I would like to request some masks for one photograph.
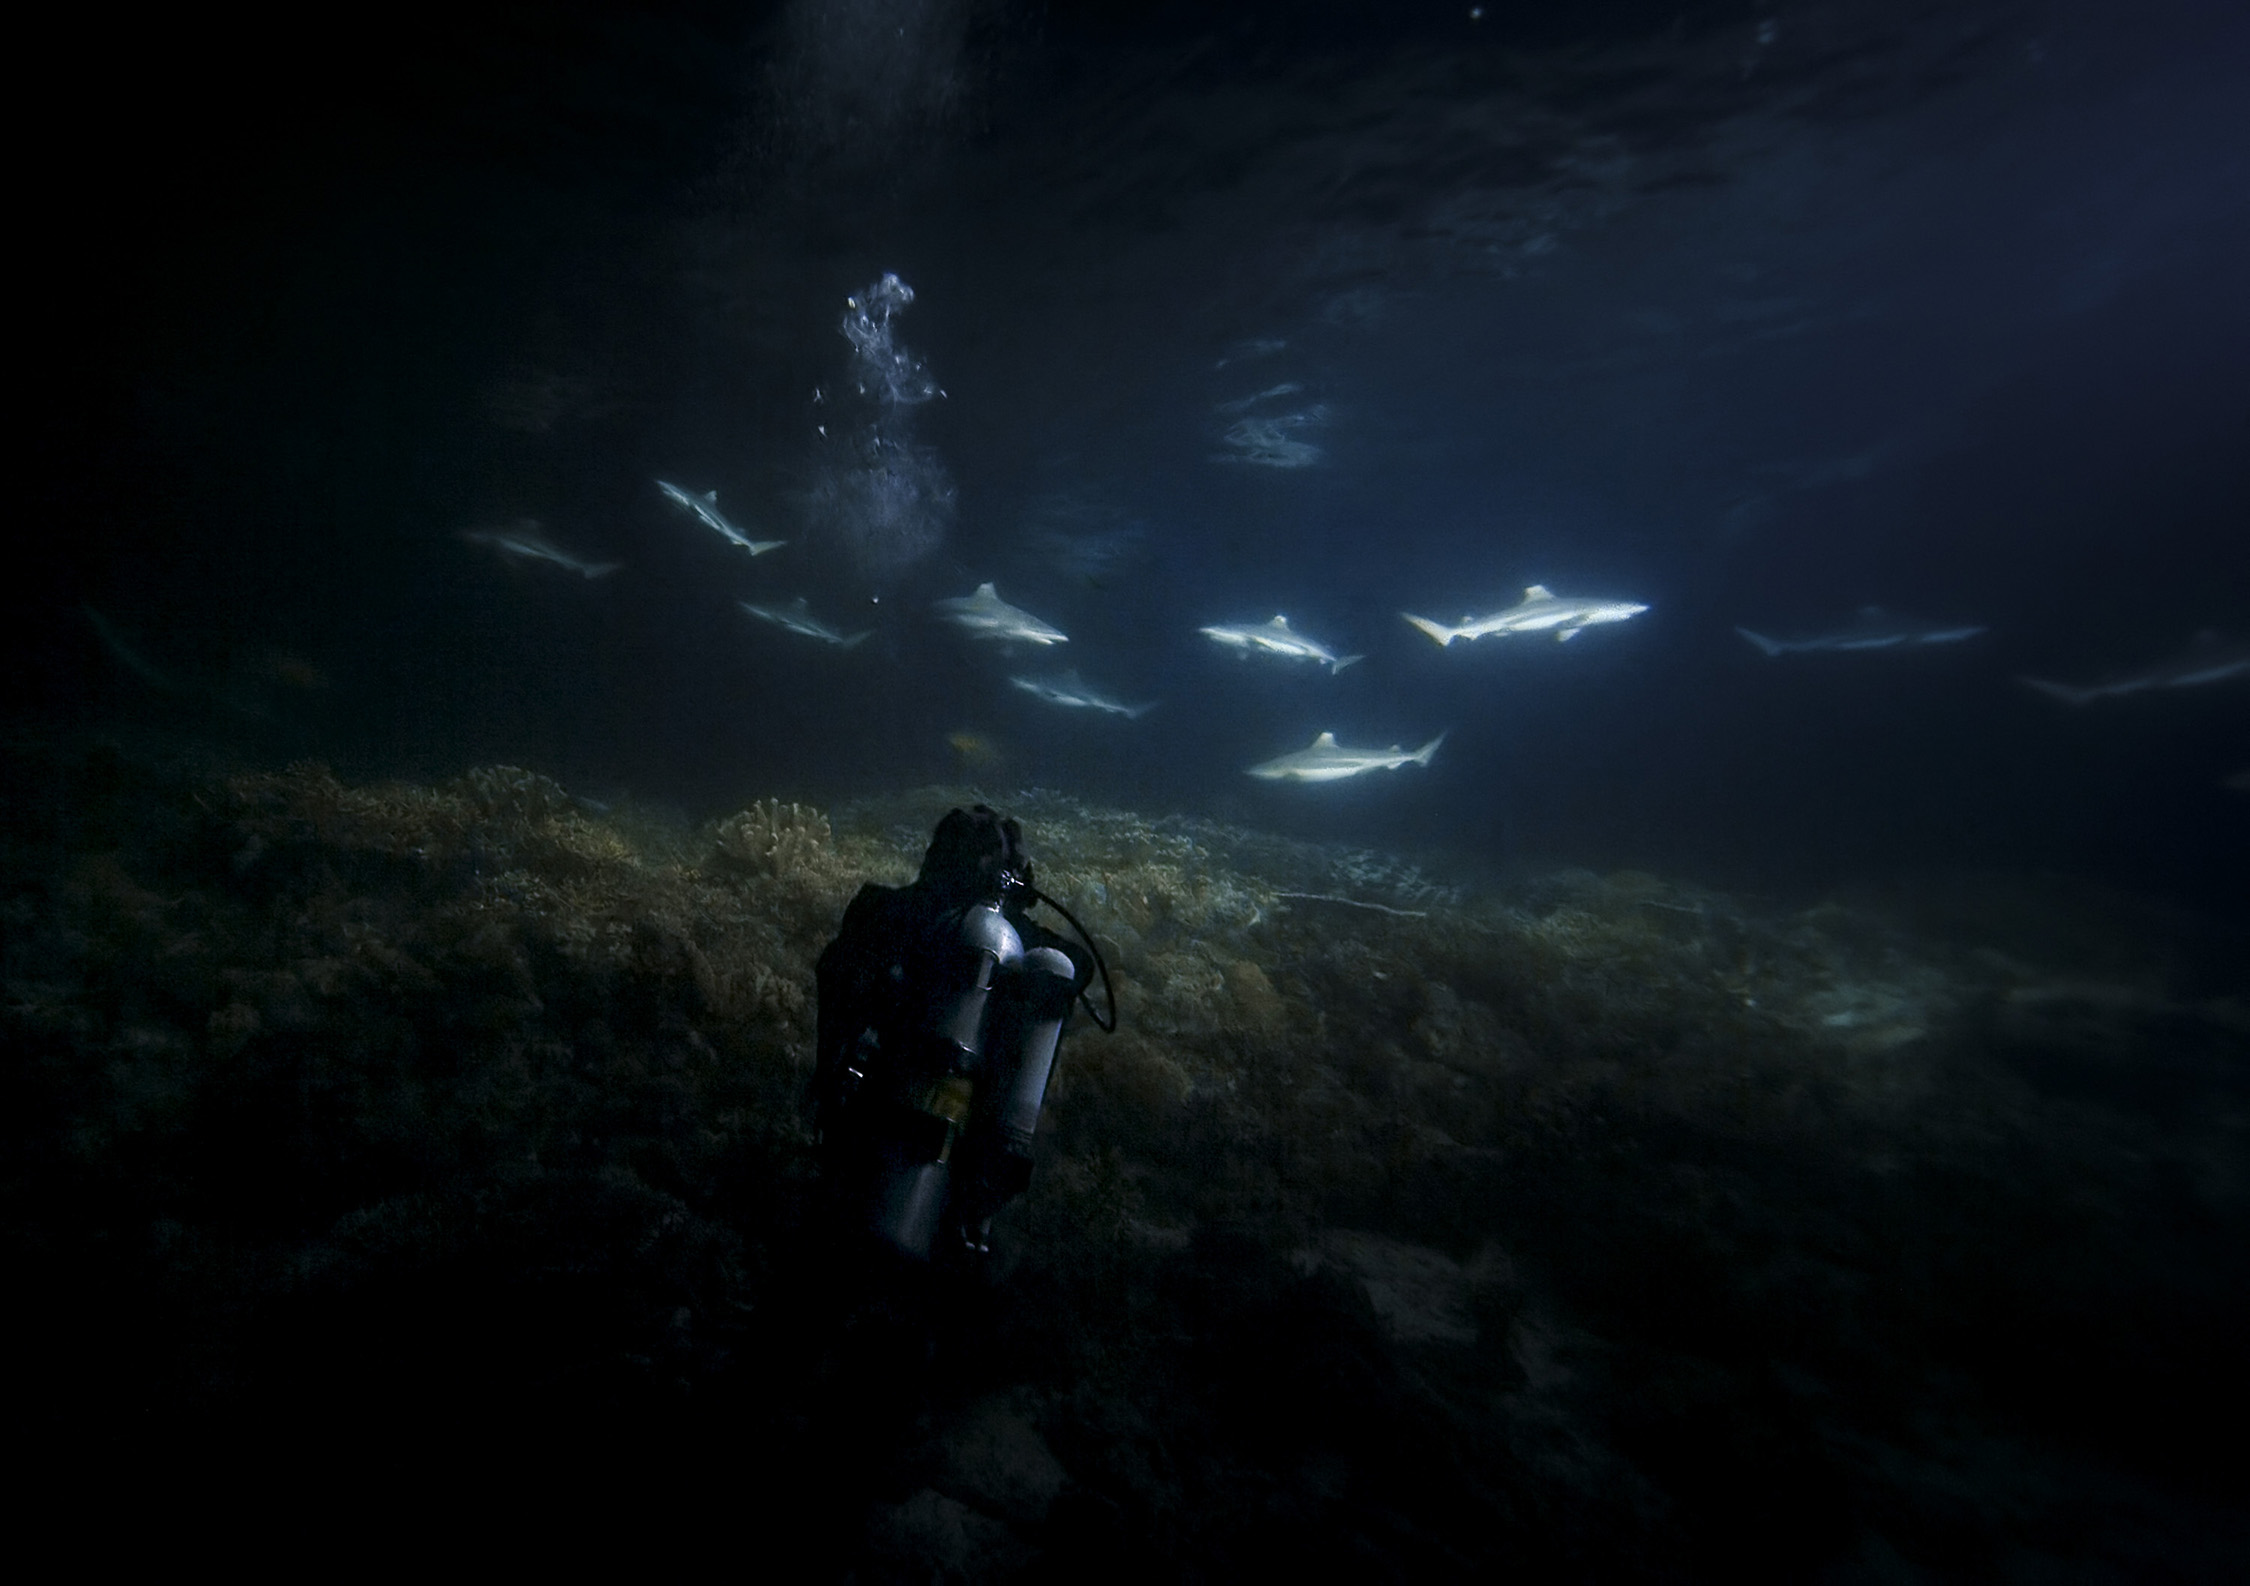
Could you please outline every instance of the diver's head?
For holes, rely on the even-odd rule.
[[[1020,823],[980,804],[970,809],[953,808],[939,823],[923,859],[916,885],[968,900],[1014,904],[1031,885],[1031,860],[1023,845]]]

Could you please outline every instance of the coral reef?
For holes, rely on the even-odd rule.
[[[817,810],[765,799],[712,826],[585,803],[536,773],[490,766],[440,786],[346,784],[318,765],[230,773],[15,750],[1,757],[7,1220],[30,1347],[69,1418],[278,1416],[311,1401],[338,1427],[401,1416],[533,1429],[652,1424],[707,1436],[861,1579],[980,1579],[1079,1569],[1222,1577],[1348,1556],[1390,1576],[2035,1573],[2213,1574],[2219,1493],[2186,1452],[2243,1408],[2219,1383],[2250,1279],[2243,1093],[2250,1043],[2239,934],[2048,885],[1782,908],[1639,874],[1558,873],[1496,893],[1440,885],[1399,860],[1033,793],[1016,797],[1047,887],[1085,920],[1116,974],[1124,1031],[1068,1039],[1030,1193],[1004,1216],[993,1270],[959,1289],[869,1274],[819,1237],[813,1148],[800,1108],[813,1031],[811,963],[861,881],[902,882],[955,788]]]

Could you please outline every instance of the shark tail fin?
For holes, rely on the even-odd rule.
[[[2021,676],[2018,681],[2048,696],[2074,706],[2082,706],[2101,696],[2099,690],[2078,688],[2027,676]]]
[[[1743,627],[1737,626],[1735,631],[1769,657],[1777,657],[1783,653],[1785,647],[1782,643]]]
[[[1459,635],[1459,631],[1428,619],[1409,613],[1401,612],[1402,617],[1413,626],[1422,631],[1442,647],[1448,646]]]
[[[1155,708],[1158,702],[1152,701],[1141,705],[1125,708],[1124,714],[1131,720],[1136,720]]]
[[[863,630],[840,641],[840,647],[844,649],[853,648],[871,636],[872,630]]]
[[[1411,757],[1416,763],[1425,767],[1429,765],[1436,749],[1441,745],[1447,735],[1447,731],[1442,731],[1426,744]]]
[[[181,692],[181,686],[157,668],[130,645],[105,617],[89,604],[83,604],[80,609],[109,655],[142,681],[163,692]]]
[[[583,577],[589,580],[603,578],[618,570],[624,565],[620,562],[607,562],[586,565],[580,568]]]
[[[1345,668],[1364,659],[1364,654],[1356,654],[1337,658],[1330,662],[1330,668],[1332,675],[1339,673]]]

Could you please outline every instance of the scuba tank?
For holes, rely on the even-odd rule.
[[[921,1261],[931,1259],[952,1193],[953,1156],[975,1110],[977,1085],[984,1076],[987,1033],[995,979],[1025,960],[1021,937],[996,903],[977,903],[952,916],[930,945],[932,958],[944,966],[944,982],[934,988],[927,1002],[922,1032],[926,1057],[916,1081],[901,1098],[907,1115],[882,1145],[867,1228],[901,1253]]]

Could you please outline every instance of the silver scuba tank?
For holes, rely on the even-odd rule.
[[[1043,947],[1024,954],[1018,971],[1029,980],[1023,999],[1027,1008],[1016,1029],[1019,1044],[1009,1085],[998,1118],[1007,1150],[1028,1157],[1052,1073],[1061,1031],[1071,1005],[1076,970],[1068,956],[1056,948]]]
[[[928,1079],[920,1095],[904,1098],[928,1126],[886,1144],[869,1211],[869,1229],[907,1257],[930,1259],[948,1201],[953,1150],[971,1117],[975,1086],[985,1070],[984,1047],[994,978],[1025,959],[1020,935],[996,904],[978,904],[963,911],[953,937],[957,973],[953,987],[936,989],[929,1003],[928,1034],[946,1053],[945,1071]]]

